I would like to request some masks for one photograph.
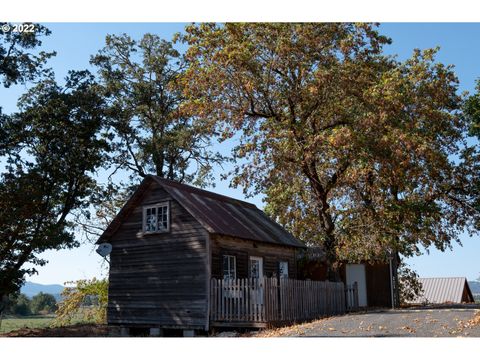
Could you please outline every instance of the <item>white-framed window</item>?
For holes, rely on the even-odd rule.
[[[288,278],[288,261],[280,261],[279,264],[279,278]]]
[[[236,257],[232,255],[223,255],[223,278],[226,279],[236,279]]]
[[[152,205],[148,205],[143,207],[143,230],[145,233],[164,232],[168,232],[169,230],[170,217],[169,210],[169,202],[163,202],[161,203]]]

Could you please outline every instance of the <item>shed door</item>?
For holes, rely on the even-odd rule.
[[[346,280],[347,286],[353,285],[356,281],[358,285],[358,299],[360,307],[367,307],[367,293],[366,286],[365,265],[363,264],[346,264]]]

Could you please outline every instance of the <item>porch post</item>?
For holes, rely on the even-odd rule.
[[[389,263],[390,279],[391,297],[391,305],[392,309],[395,309],[394,290],[393,271],[393,267],[392,263],[393,259],[393,255],[391,251],[389,253]]]

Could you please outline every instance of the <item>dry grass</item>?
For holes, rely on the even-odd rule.
[[[77,324],[74,325],[58,327],[42,328],[24,328],[12,331],[8,333],[0,335],[6,337],[101,337],[108,336],[108,328],[106,325],[84,324]]]
[[[55,317],[53,316],[28,316],[24,317],[10,317],[2,319],[0,329],[0,334],[18,330],[24,328],[45,328],[51,326],[52,323]]]

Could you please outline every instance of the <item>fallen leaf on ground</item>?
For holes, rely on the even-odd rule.
[[[416,331],[412,328],[408,326],[404,326],[402,327],[401,328],[401,329],[409,332],[410,333],[415,333]]]
[[[480,312],[477,312],[473,318],[469,320],[465,323],[466,327],[473,327],[480,326]]]

